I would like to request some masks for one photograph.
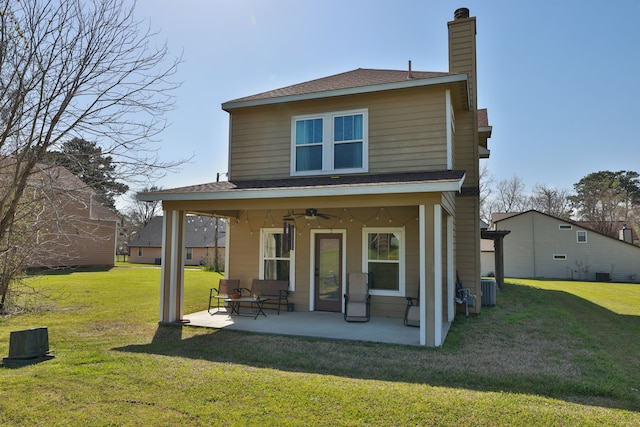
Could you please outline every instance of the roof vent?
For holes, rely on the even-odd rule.
[[[410,59],[408,62],[408,72],[407,79],[411,79],[413,78],[412,69],[412,63]]]
[[[468,8],[458,8],[454,13],[454,20],[469,18],[470,15],[468,14],[470,13]]]

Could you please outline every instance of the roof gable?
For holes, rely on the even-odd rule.
[[[358,68],[358,69],[281,88],[233,100],[223,103],[222,108],[226,110],[243,107],[301,100],[370,92],[447,83],[454,84],[457,89],[457,98],[461,99],[464,105],[468,105],[468,98],[467,75],[444,72],[432,72],[368,69]]]
[[[561,218],[545,213],[533,209],[519,213],[501,214],[506,216],[499,218],[501,219],[494,220],[494,224],[497,224],[499,222],[504,222],[517,217],[528,215],[535,215],[535,214],[556,220],[563,223],[569,224],[577,228],[582,230],[591,232],[615,241],[635,246],[631,243],[625,241],[618,238],[613,237],[590,228],[583,225],[579,222],[571,220]],[[496,216],[500,216],[499,212]]]

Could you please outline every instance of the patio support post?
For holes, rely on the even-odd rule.
[[[420,344],[432,347],[440,346],[442,342],[442,209],[441,205],[434,205],[432,210],[423,205],[419,205],[420,258]]]
[[[447,318],[448,322],[453,322],[455,317],[455,286],[454,279],[455,275],[454,250],[454,232],[453,234],[454,219],[452,215],[447,214],[447,225],[446,230],[447,236],[447,296],[446,294],[447,302]]]
[[[504,248],[503,243],[504,235],[499,235],[494,241],[494,249],[495,277],[497,285],[500,290],[504,290]]]
[[[172,323],[181,321],[183,313],[184,275],[184,243],[186,224],[186,211],[171,210],[169,211],[164,211],[163,220],[161,275],[160,318],[160,323]]]
[[[425,205],[419,205],[419,293],[420,327],[419,336],[421,347],[426,345],[426,304],[427,299],[426,284],[426,210]]]
[[[443,311],[442,288],[443,278],[442,223],[442,209],[441,205],[437,204],[433,208],[433,230],[431,242],[433,258],[432,260],[433,266],[431,280],[426,282],[431,286],[428,290],[433,307],[429,307],[430,316],[427,325],[431,325],[427,330],[427,342],[429,346],[440,346],[442,343],[442,325]]]

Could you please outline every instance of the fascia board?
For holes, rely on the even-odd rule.
[[[226,111],[230,109],[240,108],[282,103],[298,101],[311,100],[334,97],[348,95],[360,94],[398,89],[464,82],[468,81],[466,73],[425,79],[419,79],[376,85],[327,91],[296,95],[283,96],[272,98],[241,101],[231,101],[222,104],[222,109]]]
[[[442,192],[459,192],[465,179],[466,174],[459,180],[451,180],[428,183],[400,183],[396,184],[349,186],[338,186],[315,188],[259,189],[249,189],[202,193],[157,193],[139,194],[138,199],[142,201],[162,201],[229,200],[264,199],[304,197],[346,196],[367,195],[402,194],[415,193]]]

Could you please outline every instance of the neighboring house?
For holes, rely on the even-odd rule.
[[[506,277],[525,278],[547,278],[577,280],[610,280],[620,282],[637,282],[640,276],[640,247],[624,241],[610,237],[581,226],[577,223],[557,218],[534,210],[518,214],[501,215],[499,219],[493,221],[496,230],[510,230],[509,236],[504,239],[504,268]]]
[[[24,192],[16,218],[22,218],[11,226],[16,230],[20,229],[23,236],[19,246],[28,266],[32,268],[52,268],[86,266],[112,267],[115,261],[116,239],[118,231],[119,218],[97,199],[95,192],[67,169],[59,166],[49,166],[38,164],[30,177],[27,188]],[[3,158],[0,185],[9,178],[10,171],[16,166],[11,158]]]
[[[203,265],[208,262],[214,264],[216,249],[216,223],[218,227],[217,243],[218,259],[220,268],[224,268],[225,248],[225,222],[209,216],[189,215],[186,218],[184,265]],[[128,245],[130,262],[135,263],[161,264],[162,248],[163,216],[158,216],[153,218],[147,226],[135,235]]]
[[[481,239],[481,276],[495,276],[495,256],[494,241],[489,239]]]
[[[371,291],[371,316],[395,317],[402,322],[408,296],[421,298],[420,344],[440,347],[457,312],[454,301],[456,276],[479,297],[480,291],[479,159],[488,157],[487,140],[491,134],[485,110],[477,110],[476,49],[476,20],[467,9],[459,9],[449,24],[449,70],[444,72],[423,72],[408,70],[359,69],[227,102],[221,107],[230,114],[230,129],[228,182],[217,182],[139,194],[141,200],[162,200],[164,212],[164,259],[174,261],[163,266],[161,322],[182,321],[183,280],[180,267],[185,245],[185,219],[188,212],[229,218],[226,276],[249,286],[253,278],[289,280],[290,300],[298,311],[326,311],[343,312],[348,272],[368,272]],[[479,313],[480,303],[472,309]]]

